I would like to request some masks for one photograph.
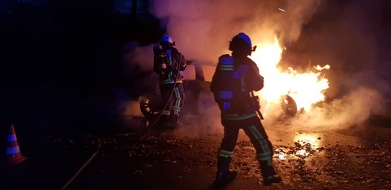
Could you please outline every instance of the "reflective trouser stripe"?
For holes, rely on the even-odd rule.
[[[260,161],[267,161],[268,165],[272,165],[272,153],[268,145],[268,143],[266,139],[263,136],[257,129],[255,126],[251,126],[250,129],[250,130],[252,134],[258,142],[260,146],[261,146],[263,151],[261,151],[263,152],[258,154],[257,159]]]
[[[169,80],[171,79],[167,80],[164,80],[160,81],[160,84],[171,84],[178,83],[176,84],[180,83],[184,83],[183,82],[182,80],[177,80],[176,82],[173,80]]]
[[[229,120],[241,120],[248,119],[254,117],[258,116],[256,115],[258,114],[254,112],[254,113],[242,115],[236,114],[226,114],[222,113],[222,119]]]
[[[15,147],[7,148],[6,153],[9,154],[16,154],[20,152],[19,146],[17,146]]]
[[[177,115],[180,111],[181,96],[179,91],[178,87],[175,87],[174,90],[176,98],[175,104],[173,110],[174,110],[174,114]]]
[[[17,140],[17,138],[15,134],[11,134],[9,135],[8,136],[8,142],[13,142]]]
[[[234,152],[230,151],[219,149],[218,154],[219,157],[229,158],[227,157],[232,158],[232,155],[233,153]]]

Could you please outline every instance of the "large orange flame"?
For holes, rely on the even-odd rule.
[[[318,65],[314,67],[313,71],[309,71],[305,73],[299,73],[292,68],[290,68],[284,72],[279,68],[277,66],[281,59],[281,55],[283,50],[277,38],[274,38],[273,40],[265,42],[255,43],[256,44],[260,44],[255,52],[250,57],[255,61],[260,69],[260,74],[265,77],[265,86],[261,91],[256,93],[258,95],[263,98],[269,103],[275,102],[279,101],[281,96],[288,95],[294,99],[297,105],[297,110],[303,109],[306,111],[310,111],[311,106],[316,103],[324,100],[325,97],[323,93],[329,88],[328,79],[321,75],[321,70],[330,68],[329,64],[323,67]]]

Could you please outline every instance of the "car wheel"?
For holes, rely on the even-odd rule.
[[[296,115],[298,111],[297,109],[297,105],[295,101],[292,97],[288,95],[285,95],[281,97],[281,104],[284,114],[284,115],[292,117]]]

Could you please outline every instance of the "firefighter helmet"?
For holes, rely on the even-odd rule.
[[[240,33],[235,36],[234,36],[230,42],[229,46],[229,50],[233,51],[234,52],[241,52],[245,54],[246,55],[251,55],[251,53],[253,50],[251,40],[248,35],[247,35],[244,33]]]
[[[162,45],[164,49],[165,49],[169,47],[173,47],[175,44],[175,43],[172,39],[171,37],[166,34],[164,34],[161,39],[160,41],[160,45]]]
[[[164,36],[163,34],[161,41],[163,42],[167,42],[173,44],[173,41],[171,37],[166,34]]]

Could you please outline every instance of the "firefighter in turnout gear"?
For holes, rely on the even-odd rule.
[[[180,75],[180,71],[184,71],[187,66],[186,61],[184,57],[175,47],[175,42],[167,35],[163,35],[159,43],[153,47],[154,53],[154,71],[159,74],[159,78],[161,98],[161,114],[160,121],[163,127],[169,127],[167,128],[175,127],[178,120],[180,114],[183,108],[185,95],[183,85],[183,76]]]
[[[212,80],[210,88],[214,95],[214,98],[221,111],[221,120],[224,127],[224,136],[218,150],[217,171],[215,182],[219,184],[225,183],[232,180],[236,177],[237,172],[229,169],[232,158],[233,152],[238,136],[239,130],[242,129],[249,137],[256,150],[256,157],[259,162],[263,179],[263,185],[267,186],[273,183],[278,183],[282,181],[274,169],[272,161],[273,155],[273,149],[261,121],[260,107],[258,97],[253,95],[253,91],[258,91],[262,89],[264,84],[263,77],[259,74],[259,70],[256,64],[249,57],[256,47],[252,48],[251,40],[245,33],[239,33],[230,41],[229,50],[232,51],[232,56],[227,54],[220,56],[218,64]]]

